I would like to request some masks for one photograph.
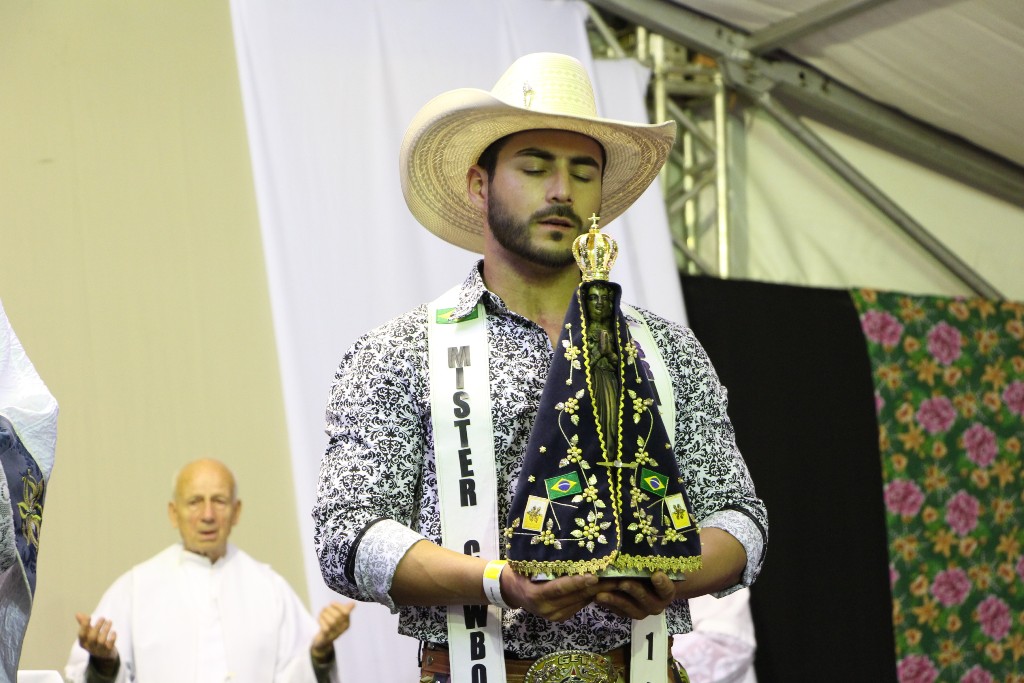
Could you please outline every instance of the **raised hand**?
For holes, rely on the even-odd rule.
[[[332,602],[321,610],[318,616],[319,630],[312,641],[311,648],[312,655],[319,660],[328,659],[333,649],[333,641],[342,635],[350,626],[350,614],[355,606],[354,602],[344,603]]]
[[[116,672],[116,666],[119,660],[119,655],[116,646],[116,633],[112,628],[112,621],[102,618],[98,618],[95,623],[91,622],[89,614],[76,613],[75,617],[79,625],[78,640],[80,646],[88,652],[95,666],[102,671],[108,672],[112,669]]]

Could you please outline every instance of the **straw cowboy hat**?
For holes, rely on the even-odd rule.
[[[658,124],[637,124],[598,117],[591,82],[581,62],[569,56],[551,53],[536,53],[521,57],[509,67],[490,92],[471,88],[456,89],[435,97],[420,110],[408,127],[400,153],[400,172],[403,194],[412,213],[421,224],[446,241],[474,252],[483,252],[483,215],[467,198],[466,173],[490,143],[510,134],[533,129],[556,129],[581,133],[598,141],[606,152],[606,167],[603,175],[601,221],[602,227],[621,214],[645,191],[665,162],[675,137],[675,121]]]

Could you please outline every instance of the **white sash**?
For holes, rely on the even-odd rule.
[[[446,312],[457,305],[459,288],[455,287],[427,306],[431,406],[443,546],[458,552],[493,559],[500,558],[496,473],[489,380],[486,317],[483,305],[478,303],[472,314],[461,320],[446,322]],[[504,683],[505,673],[500,608],[493,605],[453,605],[448,608],[449,655],[452,683]]]
[[[635,683],[653,683],[666,681],[668,654],[668,630],[664,612],[658,615],[652,615],[640,620],[633,620],[631,634],[630,682]],[[670,377],[662,357],[644,317],[632,307],[622,303],[621,308],[628,317],[630,334],[643,353],[643,360],[650,370],[660,402],[659,409],[670,442],[674,444],[675,432],[675,401]]]

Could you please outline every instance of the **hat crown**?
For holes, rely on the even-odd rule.
[[[597,113],[593,89],[589,76],[581,62],[567,55],[552,53],[535,53],[521,57],[509,67],[492,89],[491,94],[506,104],[542,113],[576,117],[595,118]]]

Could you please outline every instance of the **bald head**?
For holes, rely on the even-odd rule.
[[[185,549],[207,557],[211,562],[215,562],[226,554],[228,538],[239,517],[241,504],[236,497],[236,484],[232,472],[222,462],[211,459],[201,459],[189,463],[182,468],[175,477],[172,498],[168,505],[168,514],[173,526],[179,530]]]
[[[171,496],[172,500],[178,496],[181,487],[183,483],[187,483],[190,478],[194,476],[195,472],[203,470],[217,470],[230,480],[232,498],[237,498],[237,484],[233,474],[229,468],[219,460],[208,458],[202,458],[186,464],[173,475],[172,482]]]

